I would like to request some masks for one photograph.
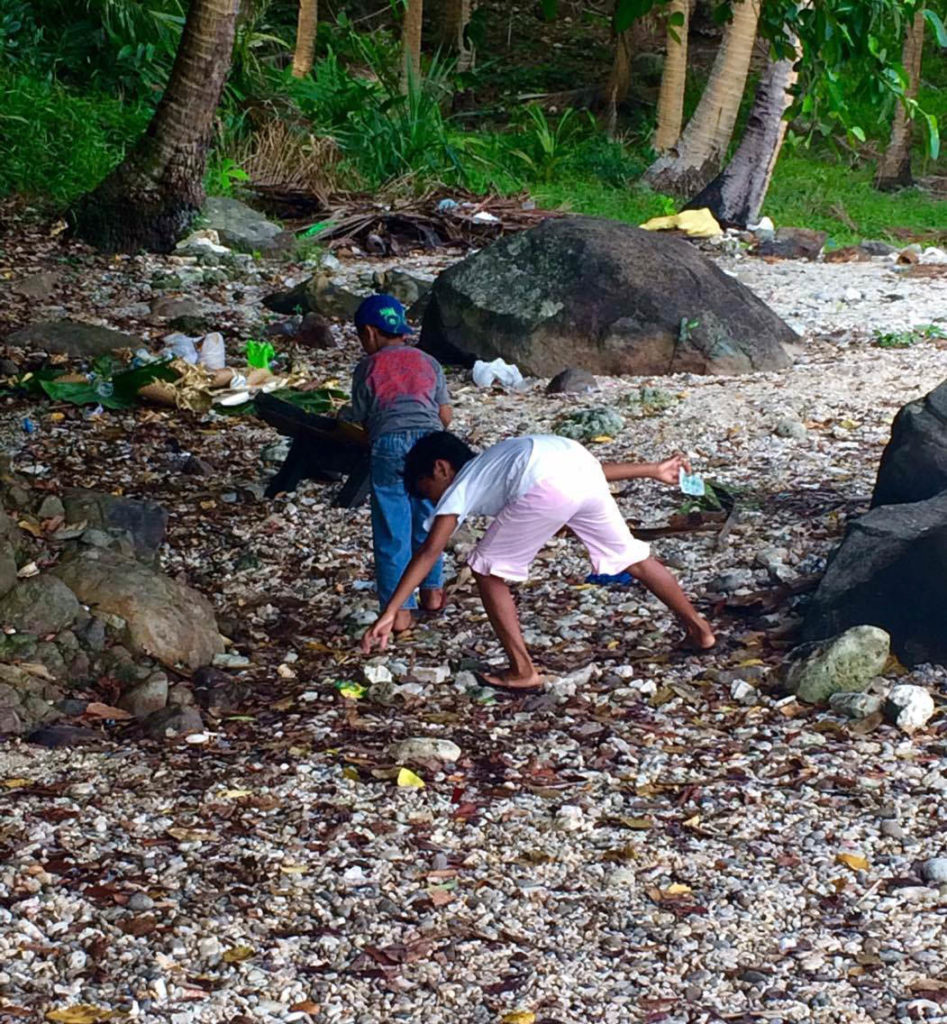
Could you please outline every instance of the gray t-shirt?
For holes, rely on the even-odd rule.
[[[386,347],[363,358],[355,368],[352,385],[352,419],[366,424],[372,442],[383,434],[413,430],[443,430],[438,406],[448,404],[450,400],[442,368],[434,358],[412,346],[400,344]]]

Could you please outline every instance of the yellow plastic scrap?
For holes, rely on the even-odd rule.
[[[722,229],[709,209],[702,208],[695,210],[685,210],[675,215],[653,218],[640,225],[642,229],[650,231],[677,230],[681,231],[690,237],[701,238],[715,237],[722,234]]]
[[[397,777],[397,785],[402,788],[424,788],[425,784],[423,780],[413,772],[406,768],[401,767]]]

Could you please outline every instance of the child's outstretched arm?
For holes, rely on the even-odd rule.
[[[669,485],[678,484],[680,469],[684,468],[686,472],[691,473],[691,466],[689,461],[684,455],[676,454],[670,458],[657,463],[601,463],[607,481],[614,481],[643,478],[650,478]]]
[[[361,642],[361,651],[368,655],[376,643],[381,651],[386,648],[398,611],[427,576],[446,546],[457,525],[458,515],[442,515],[435,517],[432,527],[424,543],[418,548],[408,564],[388,604],[377,620],[365,633]]]

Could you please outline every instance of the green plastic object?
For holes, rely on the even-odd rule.
[[[275,349],[270,342],[260,342],[253,339],[249,339],[246,344],[246,360],[248,365],[257,368],[268,369],[270,364],[274,359],[276,355]]]

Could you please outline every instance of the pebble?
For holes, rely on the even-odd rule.
[[[926,860],[921,866],[921,874],[925,881],[938,884],[947,884],[947,857],[936,857]]]
[[[903,840],[907,838],[907,833],[901,825],[894,819],[886,819],[882,821],[880,829],[881,833],[888,838],[899,840]]]
[[[154,902],[150,896],[143,892],[138,891],[132,894],[129,899],[127,905],[128,909],[137,912],[147,911],[154,907]]]

